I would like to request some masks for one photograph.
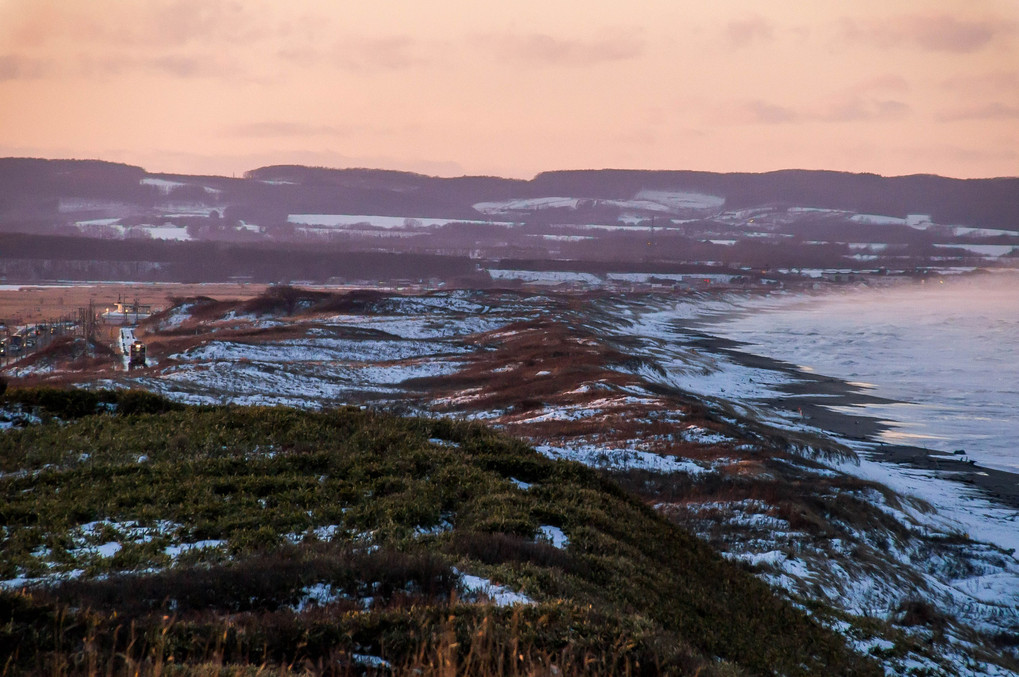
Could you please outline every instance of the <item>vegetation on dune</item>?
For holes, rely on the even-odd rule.
[[[6,400],[45,421],[0,434],[0,580],[26,579],[0,593],[0,653],[5,673],[276,673],[555,674],[877,674],[877,668],[745,572],[602,476],[578,464],[553,461],[476,423],[394,417],[356,408],[314,413],[283,408],[183,407],[149,394],[77,391],[11,390]],[[465,583],[468,573],[504,590],[525,596],[513,607],[493,604]],[[544,536],[556,528],[569,539],[563,549]]]

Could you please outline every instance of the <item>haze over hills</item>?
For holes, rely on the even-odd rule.
[[[42,247],[50,261],[80,259],[81,238],[132,241],[119,249],[105,247],[91,258],[154,264],[129,273],[112,265],[91,274],[116,279],[146,274],[158,279],[207,277],[192,267],[168,264],[202,257],[193,242],[231,242],[229,259],[245,263],[217,267],[216,274],[264,279],[372,278],[372,274],[313,265],[314,255],[357,252],[458,258],[459,264],[435,260],[415,267],[413,273],[382,272],[381,277],[450,277],[491,270],[548,268],[538,261],[572,262],[566,269],[602,274],[613,268],[661,273],[684,272],[674,267],[772,269],[827,269],[911,271],[927,267],[1013,266],[1019,241],[1019,178],[955,179],[926,175],[895,177],[823,171],[789,170],[760,174],[681,171],[594,170],[545,172],[527,180],[474,176],[442,178],[389,170],[316,168],[288,165],[257,168],[241,178],[148,173],[139,167],[98,160],[0,159],[0,262],[6,275],[20,278],[53,275],[76,278],[82,266],[50,263],[48,272],[24,262],[41,260],[29,249]],[[263,259],[266,245],[278,252],[280,244],[310,260],[292,270],[266,270],[249,262]],[[70,239],[40,241],[10,238],[11,233]]]

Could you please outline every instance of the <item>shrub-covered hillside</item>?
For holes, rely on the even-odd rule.
[[[281,408],[182,407],[148,394],[71,391],[11,391],[6,408],[23,412],[0,437],[0,669],[9,674],[662,674],[877,674],[877,669],[756,580],[587,467],[546,459],[524,444],[472,423],[405,418],[352,409],[318,413]]]

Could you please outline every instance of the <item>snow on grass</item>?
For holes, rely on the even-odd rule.
[[[418,526],[414,528],[414,537],[420,537],[437,536],[453,530],[455,526],[449,521],[444,519],[439,523],[430,527]]]
[[[186,543],[164,547],[164,553],[172,559],[175,559],[182,555],[192,551],[221,548],[225,548],[227,544],[226,540],[209,539],[191,543]]]
[[[13,588],[38,585],[51,585],[70,578],[75,578],[85,573],[81,566],[93,566],[100,560],[108,560],[115,557],[127,546],[149,543],[156,539],[173,542],[178,540],[186,531],[183,525],[167,520],[160,520],[149,526],[143,526],[134,521],[121,522],[105,519],[78,525],[68,531],[69,546],[63,555],[55,559],[51,549],[42,546],[33,552],[38,564],[52,570],[47,575],[36,577],[21,576],[0,583],[0,587]],[[162,552],[172,561],[188,551],[225,547],[226,540],[207,540],[194,543],[179,543],[166,546]]]
[[[395,312],[406,316],[429,315],[440,313],[455,316],[444,318],[451,322],[456,323],[465,319],[458,314],[479,315],[497,311],[501,313],[526,310],[527,305],[519,303],[508,303],[493,307],[482,301],[485,297],[475,292],[460,290],[440,294],[436,293],[418,296],[394,297],[387,300],[386,304]]]
[[[952,243],[946,244],[934,244],[934,248],[951,249],[960,249],[982,257],[995,258],[1011,253],[1014,249],[1019,249],[1019,245],[978,244]]]
[[[509,480],[516,486],[521,490],[526,491],[530,489],[533,485],[513,477],[510,477]]]
[[[983,228],[959,226],[955,226],[951,228],[953,235],[958,236],[965,236],[984,237],[989,238],[1003,236],[1014,236],[1019,234],[1019,227],[1010,230]]]
[[[224,404],[278,405],[305,408],[314,408],[371,397],[392,396],[401,393],[401,385],[409,380],[450,375],[463,367],[462,362],[455,358],[427,356],[394,363],[353,363],[340,359],[333,361],[315,361],[299,351],[287,351],[294,356],[290,361],[280,360],[277,353],[273,361],[252,360],[243,348],[254,347],[259,355],[271,354],[264,347],[235,344],[243,358],[227,359],[223,353],[213,350],[209,352],[218,358],[209,362],[195,361],[173,366],[157,376],[148,375],[132,378],[135,383],[178,401],[193,404]],[[350,357],[349,353],[338,355],[329,352],[330,357]]]
[[[370,226],[386,229],[401,229],[434,228],[445,226],[452,223],[464,223],[506,226],[513,224],[506,222],[497,222],[452,218],[431,218],[396,216],[336,214],[289,214],[288,222],[296,225],[313,226],[335,229],[346,229],[351,226]]]
[[[95,546],[86,546],[82,548],[71,550],[70,553],[76,558],[84,556],[93,556],[101,558],[111,558],[119,552],[123,547],[119,542],[111,541]]]
[[[540,234],[533,234],[526,236],[528,237],[551,241],[566,242],[576,242],[590,240],[594,240],[594,236],[568,235]]]
[[[589,273],[562,271],[535,271],[523,270],[489,269],[489,274],[496,280],[519,280],[524,282],[550,284],[571,283],[582,283],[596,285],[602,284],[603,280],[597,276]]]
[[[160,321],[156,328],[157,331],[162,331],[171,330],[177,328],[192,317],[190,310],[194,307],[195,303],[185,303],[171,309],[167,316]]]
[[[469,601],[481,602],[487,600],[497,606],[510,606],[520,604],[533,604],[534,600],[522,593],[513,591],[505,586],[494,583],[488,579],[460,572],[454,568],[453,572],[459,576],[459,587],[464,598]]]
[[[764,501],[749,499],[743,499],[738,501],[712,501],[684,504],[684,509],[701,515],[709,513],[715,516],[723,516],[726,524],[749,530],[774,534],[782,532],[789,532],[789,521],[766,514],[770,508]],[[659,504],[654,507],[661,509],[671,508],[671,504]]]
[[[542,445],[534,447],[538,452],[554,460],[572,460],[591,467],[616,471],[643,470],[662,474],[681,473],[692,475],[700,475],[708,472],[705,468],[691,460],[632,449],[620,448],[608,448],[589,444],[571,448]]]
[[[872,225],[906,225],[907,221],[905,218],[892,217],[883,215],[863,214],[857,214],[850,217],[851,222]]]
[[[358,664],[378,670],[386,669],[387,670],[391,669],[391,663],[382,658],[374,655],[355,653],[351,653],[351,660]]]
[[[456,352],[463,352],[467,349],[450,344],[413,340],[367,340],[324,338],[308,338],[276,342],[254,343],[244,343],[228,341],[212,341],[171,356],[174,360],[200,362],[232,362],[247,361],[267,363],[328,362],[376,362],[428,357]]]
[[[666,373],[661,373],[649,365],[641,365],[634,373],[650,382],[671,386],[687,392],[709,398],[720,398],[741,401],[765,400],[783,396],[779,386],[794,380],[787,375],[778,371],[751,368],[727,360],[720,356],[689,351],[684,354],[677,351],[670,355],[659,355],[661,365]]]
[[[120,217],[115,217],[113,218],[92,218],[81,221],[74,221],[74,225],[80,228],[84,226],[97,225],[114,225],[120,221]]]
[[[140,185],[154,186],[163,194],[169,194],[173,189],[185,186],[183,182],[147,177],[139,181]]]
[[[576,210],[580,202],[579,198],[563,197],[541,197],[539,198],[526,198],[487,202],[481,202],[473,204],[473,208],[480,213],[492,215],[509,213],[516,211],[535,211],[545,209],[563,209]]]
[[[642,190],[635,196],[636,200],[652,202],[666,207],[672,210],[693,209],[717,209],[725,204],[725,197],[708,194],[686,191]]]
[[[585,199],[573,197],[552,197],[526,198],[474,203],[473,208],[480,213],[494,215],[516,212],[558,209],[577,210],[583,203],[592,207],[610,207],[643,211],[670,213],[688,209],[714,209],[722,206],[725,201],[722,197],[694,192],[674,191],[645,190],[638,193],[634,198],[626,200],[612,199]]]
[[[616,282],[626,282],[647,284],[657,280],[676,282],[695,282],[703,279],[705,275],[687,274],[659,273],[608,273],[606,276],[608,280]],[[724,277],[727,282],[732,276],[727,274]]]
[[[4,370],[5,375],[14,378],[23,378],[31,376],[36,376],[52,374],[58,371],[55,365],[42,363],[40,364],[32,364],[24,366],[11,367]]]
[[[537,540],[543,540],[549,543],[554,547],[558,549],[563,549],[569,544],[569,540],[561,528],[549,525],[539,526],[539,533]]]
[[[550,421],[577,421],[602,415],[604,412],[599,409],[567,405],[563,405],[544,409],[546,410],[514,420],[518,423],[538,423]]]
[[[152,239],[162,240],[189,241],[192,239],[187,230],[187,228],[170,224],[162,225],[148,225],[138,226],[131,230],[137,230],[145,233]]]
[[[437,315],[445,309],[433,306],[431,309],[422,308],[422,317],[412,317],[393,315],[337,316],[328,319],[328,323],[335,328],[352,327],[378,330],[403,339],[415,339],[422,340],[455,338],[498,329],[514,320],[508,317],[475,315],[453,318],[446,315]],[[469,309],[461,312],[478,313],[478,309]]]
[[[301,592],[302,596],[295,605],[291,607],[293,611],[299,613],[312,606],[323,606],[337,601],[345,597],[344,593],[333,588],[330,584],[324,583],[317,583],[302,588]]]
[[[312,528],[310,532],[317,540],[325,542],[333,540],[337,533],[339,533],[342,527],[339,525],[328,525],[324,526]]]
[[[515,423],[537,423],[549,421],[574,421],[601,416],[611,413],[625,410],[630,407],[637,406],[646,406],[654,402],[654,398],[630,396],[622,397],[608,397],[590,401],[580,404],[567,404],[552,406],[534,412],[530,412],[522,418],[515,419]],[[550,372],[538,372],[534,376],[542,376],[550,374]]]
[[[728,435],[696,426],[687,426],[678,436],[684,441],[704,445],[717,445],[732,442],[733,438]]]
[[[24,588],[45,585],[51,585],[63,581],[76,579],[82,577],[85,573],[85,569],[73,569],[71,570],[58,572],[40,577],[17,576],[11,579],[0,581],[0,589],[13,590],[18,590]]]

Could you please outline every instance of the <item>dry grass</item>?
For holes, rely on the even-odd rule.
[[[119,298],[164,308],[172,304],[171,299],[202,295],[214,298],[246,299],[261,295],[266,285],[256,284],[155,284],[98,283],[67,286],[28,284],[17,289],[0,289],[0,318],[24,324],[33,324],[52,321],[71,314],[93,302],[104,311]]]

